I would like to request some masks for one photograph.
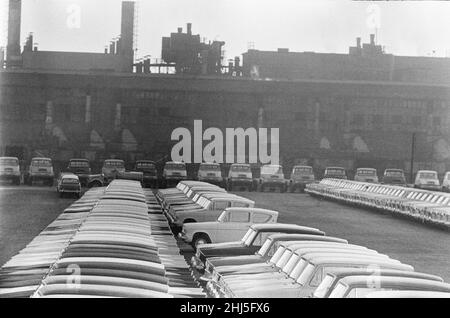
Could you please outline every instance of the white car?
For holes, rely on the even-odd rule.
[[[207,222],[185,223],[181,232],[179,235],[183,240],[191,244],[195,249],[199,244],[212,243],[220,243],[224,242],[237,241],[244,236],[247,231],[249,226],[254,223],[277,223],[278,213],[279,212],[275,211],[257,208],[226,208],[215,222]]]
[[[417,172],[414,184],[414,187],[417,188],[429,190],[441,190],[441,186],[439,181],[437,172],[436,171],[426,170],[421,170]]]

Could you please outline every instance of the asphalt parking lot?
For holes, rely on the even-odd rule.
[[[291,223],[316,227],[324,231],[329,235],[345,238],[351,243],[364,245],[414,266],[417,271],[421,271],[442,276],[446,281],[450,281],[450,233],[387,215],[378,214],[374,212],[350,207],[327,201],[322,201],[305,194],[275,193],[239,192],[238,194],[256,201],[258,207],[274,209],[280,212],[279,222]],[[5,186],[0,186],[0,264],[4,263],[18,252],[50,223],[68,206],[76,199],[72,197],[59,198],[54,188],[39,186]]]
[[[450,233],[444,230],[434,228],[389,215],[347,206],[328,201],[316,199],[306,194],[291,193],[235,192],[240,195],[256,201],[258,207],[273,209],[280,212],[278,223],[291,223],[319,228],[331,236],[335,236],[347,239],[350,243],[363,245],[376,250],[400,261],[414,266],[416,270],[438,275],[443,277],[446,282],[450,281]]]
[[[19,186],[0,185],[0,266],[2,265],[23,248],[50,223],[68,206],[76,199],[69,196],[63,198],[59,198],[54,187],[36,186],[31,187],[23,185]]]

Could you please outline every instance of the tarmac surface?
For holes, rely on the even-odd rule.
[[[329,235],[347,239],[350,243],[363,245],[390,256],[415,267],[416,271],[421,271],[442,276],[446,282],[450,282],[450,232],[416,223],[389,215],[347,206],[328,201],[324,201],[311,197],[307,194],[291,193],[276,193],[238,192],[238,194],[256,201],[258,207],[273,209],[280,212],[279,222],[304,225],[318,228],[324,231]],[[64,210],[68,206],[74,201],[74,197],[59,198],[54,187],[34,186],[18,186],[0,185],[0,265],[2,265],[23,248]]]

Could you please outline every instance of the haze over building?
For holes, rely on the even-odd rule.
[[[3,154],[16,155],[25,160],[37,153],[45,154],[63,162],[74,156],[87,157],[95,163],[112,156],[121,157],[130,161],[141,158],[164,160],[170,153],[170,133],[176,127],[192,128],[194,119],[202,119],[204,124],[213,127],[279,127],[281,160],[286,167],[301,162],[308,162],[318,168],[335,161],[350,169],[365,164],[380,168],[391,166],[408,168],[412,132],[417,134],[418,167],[425,165],[441,172],[450,169],[450,112],[450,58],[394,56],[385,51],[374,35],[367,39],[357,38],[347,54],[292,52],[287,47],[272,51],[250,50],[230,60],[224,60],[223,50],[232,40],[204,42],[200,34],[193,33],[193,25],[188,23],[184,32],[182,26],[163,39],[147,39],[162,42],[161,60],[135,56],[135,3],[128,0],[122,3],[121,36],[108,43],[104,52],[95,53],[40,51],[30,34],[24,48],[20,44],[21,0],[10,0],[8,39],[5,68],[0,73],[1,150]]]

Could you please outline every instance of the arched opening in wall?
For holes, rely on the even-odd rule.
[[[68,140],[62,129],[58,126],[54,126],[52,130],[52,136],[56,137],[58,141],[58,145],[61,146],[63,146]]]
[[[322,137],[320,141],[320,149],[324,149],[329,150],[331,149],[331,145],[330,142],[327,137]]]
[[[99,134],[96,130],[92,130],[90,134],[90,147],[104,150],[105,148],[105,144],[102,137]]]
[[[441,138],[435,142],[433,146],[435,155],[435,159],[439,161],[446,160],[450,159],[450,148],[448,143],[445,139]]]
[[[122,132],[121,136],[121,140],[122,150],[125,151],[136,151],[137,149],[137,142],[134,136],[128,129],[124,129]]]
[[[367,145],[363,139],[359,136],[356,136],[353,140],[353,151],[366,153],[370,152],[370,151]]]

